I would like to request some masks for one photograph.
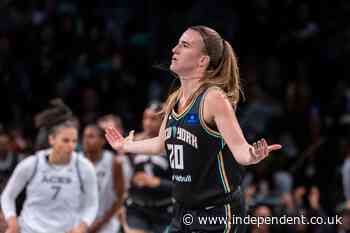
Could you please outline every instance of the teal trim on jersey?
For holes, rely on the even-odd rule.
[[[224,175],[222,169],[220,155],[221,152],[220,151],[217,155],[218,167],[221,180],[222,185],[224,189],[225,193],[228,193],[229,191],[227,187],[226,187]]]
[[[192,101],[186,108],[183,113],[177,114],[174,110],[173,108],[172,112],[172,116],[176,119],[174,120],[179,120],[185,116],[192,108],[194,104],[195,104],[197,100],[200,95],[197,95]]]
[[[224,148],[225,144],[225,142],[223,138],[221,138],[221,146],[222,146],[221,150]]]
[[[226,185],[225,179],[224,175],[225,176],[222,164],[223,164],[223,161],[220,159],[223,159],[222,156],[222,149],[224,148],[225,144],[225,142],[223,138],[221,138],[221,148],[218,154],[217,155],[218,167],[221,180],[221,182],[225,192],[226,193],[230,192],[230,191],[229,187],[227,187],[229,184]],[[221,158],[220,157],[221,154]]]
[[[238,229],[239,228],[237,223],[235,223],[237,225],[232,224],[234,223],[234,217],[232,214],[231,208],[232,208],[230,204],[226,204],[225,206],[224,204],[226,216],[226,224],[225,228],[224,233],[228,233],[230,232],[237,233]],[[234,228],[234,231],[231,230]]]
[[[229,211],[230,211],[227,207],[227,205],[224,205],[226,218],[226,222],[225,226],[224,233],[228,233],[230,230],[230,224],[231,224],[230,222],[231,220],[228,215],[229,213],[230,215]]]
[[[212,131],[209,127],[208,128],[204,122],[204,119],[203,121],[201,115],[200,118],[200,123],[202,127],[205,131],[207,133],[212,136],[216,138],[220,138],[223,137],[219,134],[218,134],[214,131]]]

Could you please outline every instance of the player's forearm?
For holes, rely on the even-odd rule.
[[[15,229],[19,228],[18,227],[17,218],[16,216],[11,216],[13,217],[9,217],[7,220],[7,222],[8,228]]]
[[[124,146],[124,150],[127,152],[135,154],[157,155],[163,154],[165,150],[164,147],[164,143],[160,137],[158,137],[160,136],[149,139],[147,139],[139,141],[134,141],[129,143]]]
[[[31,156],[19,163],[11,176],[6,186],[1,195],[1,206],[5,219],[7,220],[11,217],[16,216],[16,208],[15,201],[17,197],[24,188],[28,181],[30,176],[33,172],[35,165],[35,158]]]
[[[89,227],[94,221],[97,215],[97,209],[98,205],[96,205],[93,203],[91,203],[91,206],[85,206],[85,208],[83,208],[81,212],[84,214],[81,216],[82,222],[86,223]],[[89,203],[85,203],[88,205],[89,205]]]
[[[101,225],[103,225],[107,223],[112,217],[114,217],[118,209],[121,208],[121,207],[123,203],[123,199],[119,199],[115,201],[110,209],[109,208],[101,219]]]
[[[11,217],[16,217],[16,208],[15,201],[18,195],[23,188],[24,184],[22,184],[19,176],[13,175],[10,179],[1,196],[1,205],[3,214],[6,220],[11,219],[13,218]]]
[[[14,217],[16,217],[16,211],[15,202],[15,198],[12,198],[8,193],[4,191],[1,196],[1,204],[4,217],[7,221],[8,221]]]
[[[250,144],[246,143],[239,145],[235,145],[233,151],[232,149],[234,157],[238,163],[244,166],[246,166],[251,165],[256,163],[256,161],[253,156],[250,150],[252,149],[252,146]]]

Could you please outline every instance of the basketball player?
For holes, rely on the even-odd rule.
[[[104,135],[104,131],[96,125],[91,124],[85,127],[83,134],[83,140],[82,142],[84,155],[93,163],[96,171],[97,177],[99,196],[99,206],[97,218],[89,229],[89,233],[114,233],[118,232],[120,225],[115,214],[121,207],[123,203],[124,189],[124,181],[121,163],[117,161],[115,156],[109,150],[103,150],[105,142]]]
[[[170,173],[170,164],[165,154],[158,156],[150,156],[140,154],[132,156],[135,174],[132,179],[131,185],[126,203],[127,223],[128,227],[132,230],[136,230],[139,232],[144,232],[163,233],[166,228],[169,224],[171,219],[172,204],[172,185]],[[162,109],[162,105],[159,103],[152,103],[144,110],[142,123],[143,127],[143,131],[135,135],[135,140],[142,140],[157,136],[162,122],[161,116],[159,113]]]
[[[1,202],[3,212],[8,224],[7,233],[46,233],[50,232],[61,233],[85,233],[96,217],[98,207],[97,184],[95,172],[92,165],[88,160],[74,152],[77,143],[78,135],[76,124],[71,122],[71,111],[61,102],[56,102],[54,107],[47,110],[42,116],[40,120],[40,126],[46,127],[49,133],[49,143],[52,147],[47,150],[41,150],[19,163],[2,193]],[[18,195],[26,187],[26,196],[20,216],[17,218],[16,214],[15,201]]]
[[[181,86],[168,97],[165,108],[165,116],[158,137],[141,141],[133,141],[133,131],[124,139],[115,129],[107,129],[106,138],[114,149],[123,149],[128,152],[155,155],[166,151],[170,161],[174,186],[173,195],[176,201],[175,215],[169,228],[168,232],[244,232],[246,227],[242,224],[232,224],[232,216],[239,216],[244,217],[245,213],[243,195],[240,187],[242,179],[241,165],[249,165],[256,164],[264,159],[273,151],[282,148],[277,144],[269,145],[264,138],[251,145],[247,142],[238,123],[235,113],[240,97],[240,83],[237,59],[231,45],[226,41],[213,29],[203,26],[194,26],[187,29],[182,35],[178,43],[172,50],[173,54],[170,69],[180,80]],[[198,217],[223,217],[227,223],[208,224],[200,223]]]

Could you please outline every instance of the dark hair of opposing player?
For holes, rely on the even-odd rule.
[[[91,128],[95,129],[98,133],[98,135],[99,137],[104,139],[104,134],[105,136],[104,130],[96,124],[89,124],[84,127],[86,128],[84,129]]]
[[[35,118],[35,124],[37,128],[44,128],[48,131],[48,135],[52,135],[56,134],[59,129],[64,128],[78,128],[77,124],[75,120],[72,112],[70,108],[66,105],[65,105],[61,99],[55,99],[50,102],[51,106],[47,109],[39,113]]]

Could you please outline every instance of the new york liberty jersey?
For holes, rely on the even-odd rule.
[[[181,114],[176,113],[174,109],[168,116],[165,130],[166,134],[165,147],[169,158],[172,171],[172,179],[175,185],[173,194],[176,201],[181,204],[188,207],[195,207],[204,205],[224,196],[228,193],[235,191],[241,181],[242,172],[241,168],[235,160],[219,132],[208,127],[203,119],[203,101],[207,91],[197,96]]]

